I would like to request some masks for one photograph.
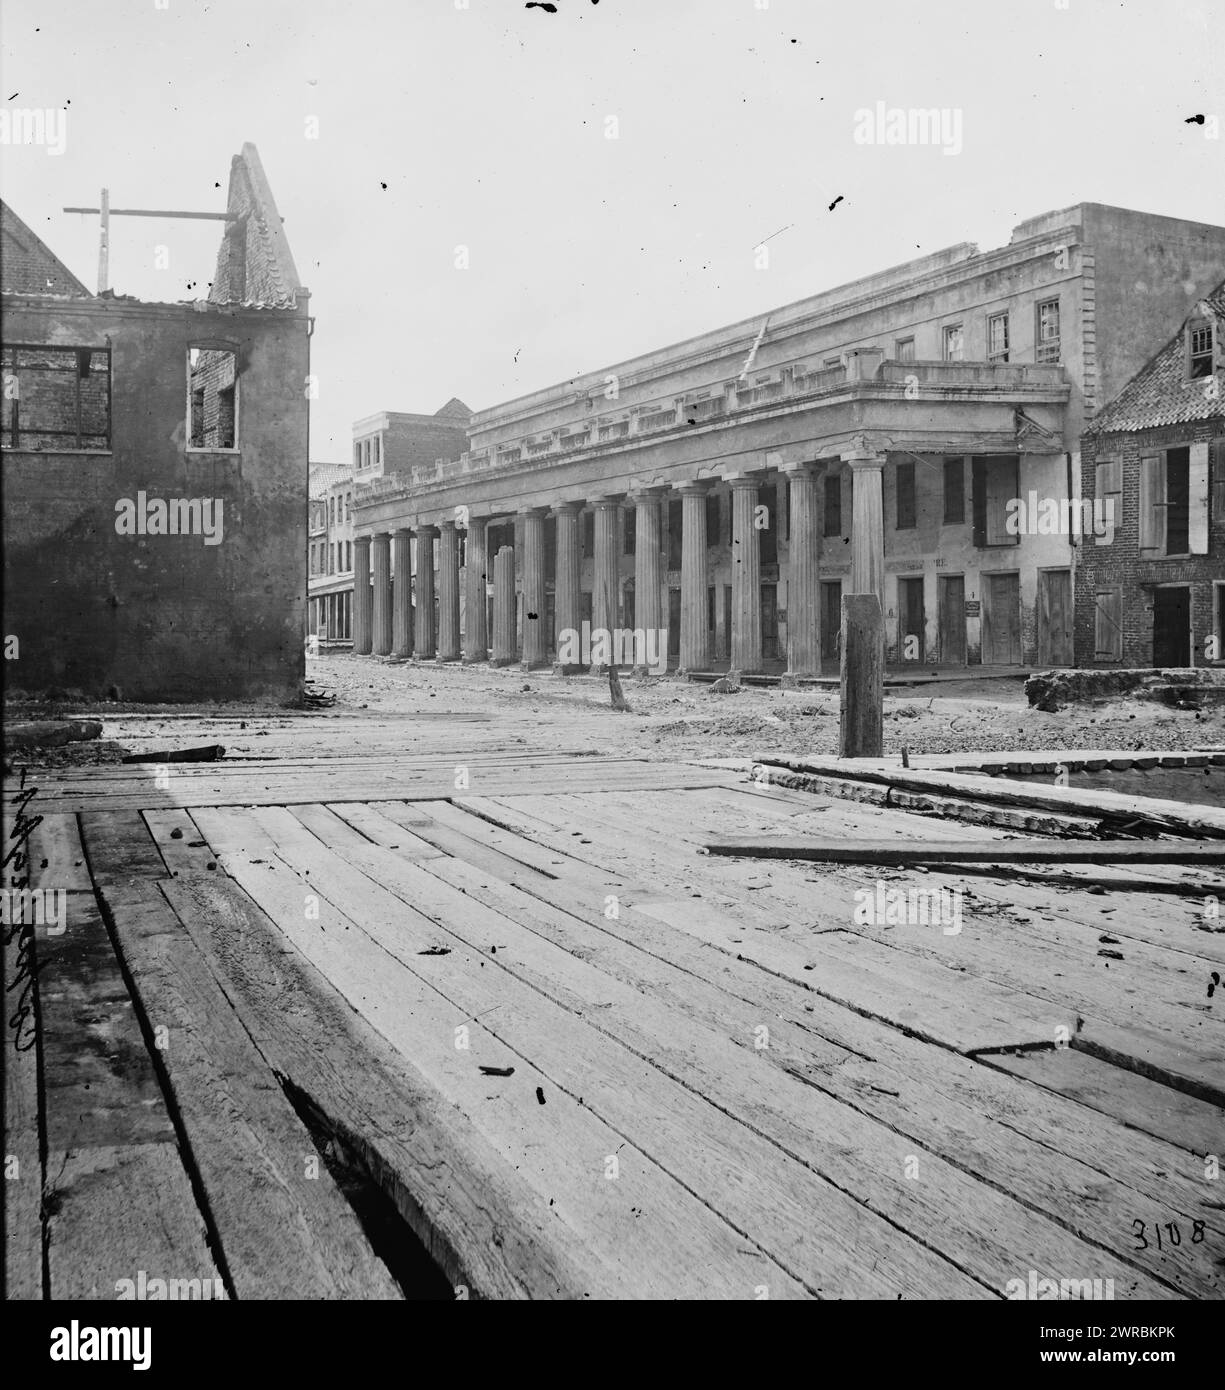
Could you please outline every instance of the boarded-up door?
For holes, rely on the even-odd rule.
[[[822,581],[821,586],[821,606],[820,657],[822,661],[836,661],[840,654],[839,650],[841,617],[841,594],[842,586],[840,581]]]
[[[939,661],[945,664],[966,665],[965,589],[964,576],[939,576],[938,581],[938,627]]]
[[[992,665],[1019,665],[1022,660],[1020,624],[1019,577],[1016,573],[983,575],[982,646],[982,663]]]
[[[1071,574],[1069,570],[1041,571],[1038,576],[1038,661],[1045,667],[1069,667],[1073,665],[1072,607]]]

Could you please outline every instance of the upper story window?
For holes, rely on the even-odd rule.
[[[1010,341],[1008,313],[991,314],[988,319],[988,360],[992,362],[1008,363],[1009,359]]]
[[[910,363],[915,361],[915,341],[914,336],[895,340],[895,360],[904,363]]]
[[[1213,328],[1210,322],[1196,322],[1188,325],[1187,336],[1188,366],[1187,375],[1188,379],[1206,378],[1213,374]]]
[[[109,450],[111,426],[110,349],[88,348],[5,346],[0,353],[3,375],[3,413],[0,443],[6,449],[49,450]]]
[[[1171,555],[1207,554],[1209,544],[1209,483],[1208,444],[1202,443],[1189,446],[1175,447],[1141,457],[1139,487],[1139,547],[1141,560]]]
[[[361,444],[358,440],[354,442],[354,466],[360,469],[362,457],[361,450]]]
[[[944,459],[943,469],[944,499],[943,522],[947,525],[965,524],[964,460],[960,457]]]
[[[345,520],[351,519],[352,509],[352,493],[348,491],[345,495]]]
[[[973,526],[973,543],[975,547],[1014,546],[1020,543],[1020,534],[1008,528],[1009,502],[1018,497],[1019,477],[1019,456],[975,456],[971,463]]]
[[[376,435],[372,440],[373,447],[372,451],[373,455],[373,464],[378,465],[381,460],[381,436]]]
[[[1037,363],[1057,363],[1061,360],[1060,337],[1060,311],[1058,298],[1037,303],[1036,308],[1035,359]]]
[[[329,524],[334,526],[336,523],[336,506],[335,499],[329,499]]]
[[[236,356],[232,351],[208,348],[188,348],[189,403],[188,448],[198,450],[232,450],[237,448],[237,373]]]
[[[962,324],[946,325],[943,331],[943,357],[945,361],[962,361],[964,356],[964,329]]]
[[[913,529],[916,525],[915,465],[911,462],[897,463],[895,473],[896,529]]]

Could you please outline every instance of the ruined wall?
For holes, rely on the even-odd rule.
[[[187,306],[96,300],[74,304],[13,300],[6,306],[5,341],[111,346],[112,447],[102,452],[4,449],[4,635],[18,638],[19,658],[5,663],[8,688],[35,694],[58,688],[100,698],[115,686],[126,700],[256,699],[286,702],[298,695],[304,670],[303,629],[306,576],[306,312],[231,311],[199,312]],[[190,346],[228,347],[236,353],[239,371],[239,448],[227,451],[188,448],[187,352]],[[195,534],[118,534],[117,502],[137,503],[143,490],[147,500],[206,499],[213,502],[214,545],[203,532],[204,510],[191,519]]]

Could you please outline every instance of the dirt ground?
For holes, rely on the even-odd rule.
[[[503,716],[527,742],[547,748],[564,734],[567,747],[589,742],[592,749],[620,756],[692,758],[836,754],[838,737],[838,692],[747,687],[728,695],[675,677],[621,680],[631,712],[612,711],[607,680],[588,676],[560,678],[548,672],[396,662],[331,653],[307,661],[310,688],[336,695],[336,704],[328,709],[329,755],[362,752],[362,721],[345,722],[346,711],[401,718],[428,713],[431,723],[448,713]],[[1049,714],[1028,706],[1021,679],[970,679],[886,691],[884,737],[885,753],[928,753],[1060,749],[1179,750],[1225,747],[1225,706],[1192,711],[1129,698],[1070,706]],[[258,754],[270,748],[257,740],[271,729],[291,737],[298,712],[224,705],[146,707],[102,704],[91,707],[23,709],[22,718],[81,713],[104,720],[103,741],[44,752],[32,761],[43,767],[117,761],[137,715],[143,732],[170,748],[211,741],[224,742],[229,754]],[[224,720],[224,734],[209,726],[212,719]],[[319,724],[312,719],[311,745],[315,743]]]

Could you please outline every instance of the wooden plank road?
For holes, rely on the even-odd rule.
[[[1089,895],[1008,878],[1002,866],[967,888],[954,863],[903,872],[897,863],[757,863],[699,853],[715,835],[764,842],[819,835],[835,848],[868,838],[904,860],[929,832],[912,813],[743,783],[733,770],[545,755],[393,758],[177,769],[161,789],[147,768],[44,777],[35,877],[72,893],[69,932],[42,943],[51,1291],[106,1293],[117,1272],[215,1273],[232,1297],[403,1297],[328,1169],[303,1165],[323,1141],[301,1118],[302,1097],[359,1160],[450,1285],[496,1298],[999,1298],[1028,1275],[1113,1279],[1116,1298],[1222,1298],[1225,1222],[1203,1158],[1225,1119],[1214,1079],[1225,1060],[1225,1024],[1199,982],[1225,959],[1225,936],[1200,930],[1194,901],[1149,883],[1140,920],[1124,887]],[[963,931],[856,919],[856,907],[875,886],[966,893]],[[941,821],[953,854],[988,838],[1002,857],[1015,839]],[[1137,1246],[1135,1220],[1182,1226],[1182,1247]],[[1181,875],[1211,872],[1191,862],[1145,872]],[[31,1133],[29,1071],[17,1121]],[[161,1238],[143,1229],[151,1202],[160,1206]],[[26,1297],[41,1294],[29,1260]]]

